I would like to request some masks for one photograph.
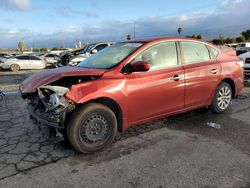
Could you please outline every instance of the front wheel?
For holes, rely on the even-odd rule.
[[[112,110],[105,106],[101,104],[94,103],[90,103],[76,110],[71,116],[67,124],[67,135],[70,142],[74,148],[82,153],[87,153],[85,154],[93,153],[97,152],[103,149],[107,146],[112,143],[116,134],[117,128],[117,120],[115,115]]]
[[[232,98],[232,90],[231,86],[227,83],[226,82],[222,82],[218,87],[215,94],[212,102],[211,107],[212,112],[217,113],[221,113],[227,110],[230,105]]]

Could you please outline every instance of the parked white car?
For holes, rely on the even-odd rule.
[[[20,56],[11,57],[0,61],[0,67],[3,69],[9,69],[13,71],[17,71],[27,69],[42,69],[46,68],[46,62],[42,59],[36,56],[30,55],[18,55]]]
[[[243,62],[244,63],[243,68],[244,66],[244,73],[246,78],[249,79],[250,77],[250,52],[245,52],[247,53],[244,53],[238,56]]]

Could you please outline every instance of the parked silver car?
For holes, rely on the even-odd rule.
[[[36,56],[30,55],[18,55],[20,56],[11,57],[0,61],[0,67],[3,69],[9,69],[13,71],[17,71],[25,69],[42,69],[46,68],[46,62],[42,59]]]

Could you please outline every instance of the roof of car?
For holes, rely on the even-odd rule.
[[[36,55],[28,54],[20,54],[22,55],[18,55],[15,57],[26,56],[34,56],[38,57]]]
[[[147,38],[137,39],[126,41],[127,42],[155,42],[169,40],[189,40],[198,41],[202,41],[200,40],[188,37],[158,37],[156,38]]]

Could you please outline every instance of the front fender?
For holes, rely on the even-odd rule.
[[[126,121],[128,113],[126,88],[125,85],[125,81],[120,80],[116,80],[112,81],[112,83],[109,81],[101,81],[97,80],[97,81],[88,82],[80,84],[74,85],[71,87],[70,91],[66,93],[65,97],[70,100],[76,104],[83,104],[96,99],[103,98],[107,98],[111,99],[117,103],[119,105],[123,115],[123,120]],[[124,125],[128,124],[124,121]]]

